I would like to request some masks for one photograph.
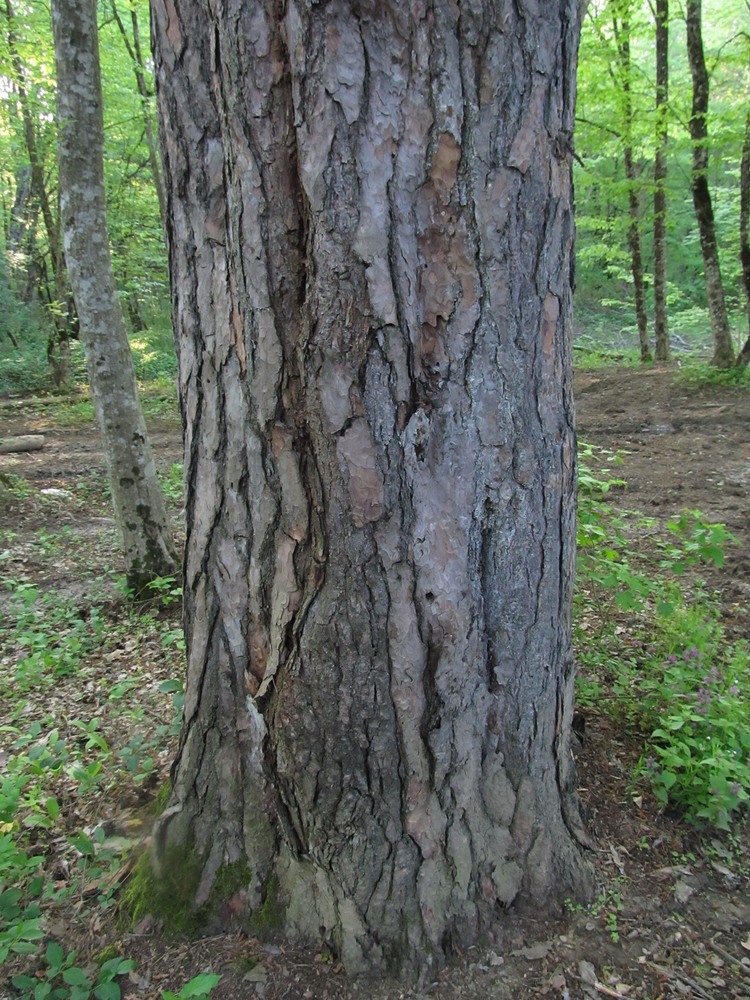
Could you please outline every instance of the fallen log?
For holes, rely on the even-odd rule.
[[[0,454],[4,454],[16,452],[35,451],[43,448],[45,441],[44,435],[33,434],[31,435],[23,435],[12,437],[0,438]]]

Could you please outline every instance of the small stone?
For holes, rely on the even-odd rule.
[[[264,986],[267,982],[267,971],[261,964],[246,972],[243,978],[243,982],[259,984]]]
[[[597,976],[595,968],[593,964],[587,961],[580,961],[578,966],[580,979],[588,985],[593,986],[597,981]]]

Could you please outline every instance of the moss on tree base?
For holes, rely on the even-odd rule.
[[[129,883],[120,899],[120,915],[123,923],[131,926],[148,916],[161,921],[164,932],[170,936],[195,937],[217,922],[223,923],[227,916],[226,904],[248,888],[253,872],[245,859],[223,865],[217,874],[209,899],[204,905],[196,908],[195,901],[203,870],[203,862],[194,850],[173,846],[166,849],[157,875],[151,857],[147,851],[137,860]],[[262,939],[283,926],[284,908],[280,901],[278,880],[270,878],[263,904],[255,912],[243,914],[236,906],[229,906],[228,914],[239,921],[254,935]]]

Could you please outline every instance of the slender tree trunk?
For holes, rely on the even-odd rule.
[[[713,364],[720,368],[730,368],[735,361],[721,276],[713,210],[708,180],[708,165],[709,155],[707,117],[709,97],[709,79],[705,62],[702,34],[702,0],[686,0],[687,47],[693,85],[692,111],[690,121],[690,132],[693,146],[692,191],[703,257],[708,306],[714,344]]]
[[[78,309],[92,395],[108,461],[116,520],[122,536],[128,582],[137,593],[151,580],[175,573],[176,560],[140,403],[126,331],[113,274],[106,221],[103,164],[103,127],[95,0],[53,0],[52,13],[58,88],[60,202],[68,273]]]
[[[11,0],[5,0],[5,11],[8,29],[7,36],[12,71],[22,117],[24,138],[31,171],[31,191],[40,208],[47,237],[48,251],[54,279],[54,293],[45,296],[39,287],[40,298],[50,320],[50,330],[47,348],[47,360],[53,384],[59,386],[67,382],[70,372],[70,346],[71,332],[77,320],[68,306],[72,306],[66,275],[61,235],[57,215],[50,200],[45,177],[44,165],[37,141],[37,131],[29,100],[24,67],[19,53],[16,32],[16,17]]]
[[[618,3],[619,17],[616,11],[613,21],[620,65],[624,107],[623,111],[624,129],[624,165],[628,188],[628,201],[630,221],[628,232],[628,244],[631,261],[631,272],[633,280],[634,301],[639,338],[640,358],[643,363],[652,362],[652,356],[649,337],[640,222],[640,207],[638,193],[638,178],[634,160],[633,137],[632,73],[630,43],[630,1]]]
[[[667,302],[667,197],[666,189],[668,133],[667,127],[669,70],[668,58],[669,22],[669,0],[656,0],[655,20],[656,76],[656,114],[658,126],[657,142],[654,160],[653,280],[654,310],[655,358],[657,362],[669,361],[670,353]]]
[[[740,257],[742,277],[749,328],[750,326],[750,110],[746,116],[744,137],[742,150],[740,176]],[[736,367],[744,369],[750,362],[750,333],[736,360]]]
[[[514,901],[551,902],[587,888],[569,742],[573,692],[569,615],[574,561],[575,462],[570,335],[572,247],[571,148],[579,4],[562,0],[538,10],[389,0],[360,7],[299,1],[208,5],[192,0],[156,0],[152,7],[175,323],[186,434],[187,530],[185,601],[189,661],[182,735],[170,802],[153,836],[160,865],[188,844],[204,862],[195,901],[205,903],[221,866],[248,859],[253,877],[241,896],[252,909],[276,886],[288,934],[311,941],[330,934],[348,970],[429,968],[455,946],[469,945]]]

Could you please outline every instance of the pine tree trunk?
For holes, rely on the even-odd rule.
[[[655,37],[656,59],[656,109],[658,125],[657,143],[654,159],[654,191],[653,266],[655,358],[657,362],[669,361],[670,353],[667,301],[667,197],[666,190],[667,168],[668,130],[667,126],[669,69],[668,57],[669,21],[669,0],[656,0],[656,22]]]
[[[411,972],[440,961],[452,946],[469,944],[515,901],[550,902],[587,887],[569,741],[573,693],[569,613],[574,563],[574,440],[570,332],[572,246],[571,150],[579,5],[565,0],[536,13],[436,3],[383,1],[358,16],[345,2],[276,4],[229,2],[211,17],[200,2],[156,0],[153,23],[180,386],[186,422],[187,540],[185,589],[188,667],[183,729],[170,802],[154,834],[158,854],[188,844],[204,859],[197,903],[205,901],[221,866],[248,859],[254,876],[246,899],[252,908],[277,884],[288,934],[308,940],[330,935],[350,972],[384,965]]]
[[[687,49],[693,84],[692,110],[690,121],[690,132],[693,145],[692,184],[693,201],[698,225],[704,268],[709,313],[714,343],[713,365],[720,368],[730,368],[734,361],[734,353],[729,326],[720,268],[713,210],[708,180],[708,162],[709,158],[707,116],[709,96],[709,80],[705,60],[702,37],[702,0],[686,0]]]
[[[95,0],[53,0],[52,9],[58,88],[60,199],[66,263],[80,321],[80,334],[85,350],[91,391],[109,468],[116,522],[122,537],[128,583],[138,593],[154,578],[172,575],[176,570],[176,560],[142,411],[121,307],[114,281],[107,230],[103,167],[103,128]]]

